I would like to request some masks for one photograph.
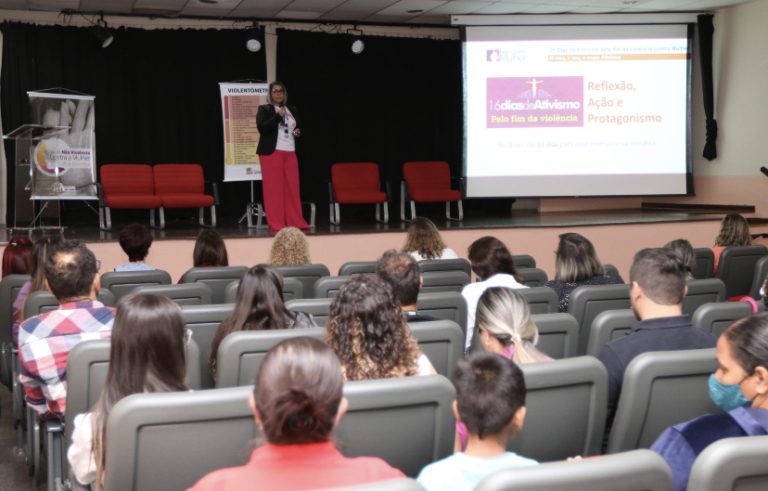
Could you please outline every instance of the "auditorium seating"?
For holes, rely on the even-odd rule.
[[[29,294],[24,306],[24,319],[43,313],[58,309],[60,305],[58,301],[53,294],[47,291],[36,291]],[[115,297],[109,289],[101,288],[97,295],[97,300],[107,306],[115,306]]]
[[[339,292],[341,286],[352,278],[351,276],[326,276],[318,279],[314,285],[314,298],[334,298]]]
[[[180,305],[200,305],[211,304],[212,297],[211,288],[206,284],[198,282],[196,283],[162,285],[150,285],[137,287],[136,290],[143,293],[166,296],[175,302]]]
[[[341,265],[338,271],[338,276],[350,276],[354,274],[363,274],[376,273],[377,269],[377,261],[349,261],[351,262],[346,262]]]
[[[530,287],[544,287],[548,279],[546,272],[539,268],[521,268],[517,270],[517,276],[522,279],[523,284]]]
[[[512,255],[513,262],[516,269],[529,268],[536,268],[536,262],[535,258],[531,255],[525,254],[520,254],[518,255]]]
[[[562,489],[570,491],[673,491],[673,485],[671,471],[661,456],[649,450],[634,450],[613,455],[573,462],[563,462],[547,463],[537,466],[504,470],[491,475],[479,483],[474,491],[550,491],[556,489]],[[715,488],[720,491],[727,488]]]
[[[539,339],[536,346],[542,352],[555,359],[567,358],[577,356],[578,348],[578,324],[572,315],[565,313],[548,313],[546,314],[533,314],[532,319],[538,328],[539,334]]]
[[[697,458],[692,468],[688,485],[688,491],[720,491],[724,490],[741,491],[755,491],[768,489],[768,436],[754,436],[750,437],[729,438],[720,440],[707,447]]]
[[[203,170],[202,165],[195,163],[160,163],[153,167],[154,186],[156,195],[160,197],[162,205],[160,209],[160,228],[165,228],[165,209],[180,208],[199,208],[199,222],[200,226],[206,226],[204,219],[204,208],[210,208],[211,220],[209,226],[216,227],[216,204],[218,204],[216,183],[213,183],[213,195],[206,194]]]
[[[250,268],[243,266],[219,266],[217,267],[194,267],[187,270],[183,275],[179,283],[185,284],[202,283],[208,285],[211,290],[211,303],[226,303],[225,293],[228,285],[234,281],[239,281]]]
[[[596,358],[584,356],[559,360],[521,365],[527,389],[526,405],[527,409],[525,424],[522,432],[509,441],[508,449],[524,456],[544,462],[560,460],[577,455],[599,455],[603,437],[607,406],[607,374],[604,366]]]
[[[537,286],[539,287],[521,288],[516,290],[528,303],[531,313],[534,314],[557,313],[559,306],[559,300],[554,289],[543,286]]]
[[[466,334],[467,310],[466,300],[459,292],[420,292],[417,299],[417,309],[419,313],[441,319],[450,320],[458,324],[465,336]]]
[[[757,261],[755,265],[755,272],[754,272],[752,285],[750,289],[749,295],[756,300],[761,299],[760,291],[768,275],[768,256],[764,256]]]
[[[579,323],[579,354],[586,353],[588,338],[593,320],[601,311],[610,310],[625,309],[630,308],[629,285],[623,284],[612,284],[610,285],[583,285],[574,289],[570,296],[568,312],[576,318]]]
[[[451,378],[458,361],[463,357],[464,347],[464,334],[460,327],[455,322],[446,320],[409,323],[409,327],[412,335],[418,343],[419,347],[430,361],[438,374]]]
[[[148,209],[151,227],[155,226],[155,210],[159,210],[162,206],[162,200],[155,192],[153,169],[150,165],[138,164],[112,163],[101,165],[99,169],[101,180],[99,188],[99,211],[100,229],[111,229],[111,209]]]
[[[463,221],[462,190],[452,189],[451,184],[452,180],[448,163],[443,161],[411,161],[404,163],[402,169],[403,179],[400,191],[400,215],[402,221],[412,221],[416,216],[416,203],[445,203],[445,215],[448,220]],[[457,203],[457,216],[452,216],[450,203]],[[406,203],[409,204],[410,216],[406,212]],[[462,186],[462,179],[458,179],[459,185]]]
[[[718,369],[718,363],[713,349],[646,352],[633,359],[625,371],[621,392],[609,437],[607,450],[610,454],[640,448],[648,448],[666,428],[704,414],[712,414],[721,412],[710,400],[708,389],[708,377]]]
[[[725,284],[720,280],[716,278],[709,278],[705,279],[698,279],[688,280],[687,285],[688,291],[682,302],[682,309],[684,314],[692,315],[698,307],[706,303],[713,302],[722,302],[726,300],[725,291]]]
[[[234,307],[234,304],[206,304],[204,305],[182,305],[181,307],[185,322],[185,327],[191,330],[193,337],[199,349],[198,361],[200,377],[200,384],[203,389],[213,388],[215,384],[209,373],[208,367],[209,353],[212,340],[219,325],[224,319],[231,315]]]
[[[302,282],[304,295],[309,297],[314,291],[314,283],[320,278],[326,276],[330,276],[330,270],[323,264],[310,264],[306,265],[275,266],[273,267],[281,274],[283,278],[295,278]]]
[[[422,273],[422,279],[423,283],[420,291],[421,293],[440,292],[461,292],[464,287],[470,283],[470,277],[465,273],[461,271],[427,271]]]
[[[718,336],[734,321],[747,316],[752,313],[751,305],[745,302],[721,302],[717,303],[708,303],[700,306],[692,316],[692,324],[696,327]]]
[[[101,287],[110,290],[115,297],[115,301],[118,302],[125,295],[129,293],[139,286],[146,285],[167,285],[173,282],[168,272],[161,270],[150,270],[148,271],[138,271],[108,272],[101,275]]]
[[[283,300],[286,301],[305,298],[304,289],[304,284],[299,279],[289,277],[282,279],[283,287],[282,286]],[[237,291],[239,287],[240,281],[231,281],[225,288],[224,295],[224,303],[235,303],[236,299]]]
[[[692,273],[695,279],[702,279],[711,278],[714,273],[714,254],[711,248],[694,248],[695,264],[694,269]]]
[[[340,204],[376,204],[376,221],[386,224],[389,220],[389,184],[385,183],[386,191],[382,191],[378,164],[371,162],[352,162],[350,163],[334,163],[331,167],[331,181],[329,185],[329,204],[330,222],[335,225],[340,224]]]
[[[632,326],[639,321],[632,309],[623,309],[619,310],[609,310],[601,312],[595,317],[591,325],[586,355],[596,356],[602,347],[606,344],[612,341],[620,338],[628,334]]]
[[[302,312],[311,315],[316,324],[321,327],[325,327],[327,323],[330,311],[331,298],[300,298],[298,299],[288,300],[285,304],[286,308],[294,312]]]
[[[30,279],[29,275],[12,274],[4,277],[0,282],[0,382],[7,387],[11,389],[12,383],[11,376],[14,351],[11,340],[11,330],[13,322],[13,304],[24,283]]]
[[[716,277],[722,280],[726,287],[726,297],[729,298],[736,296],[749,295],[752,286],[755,267],[759,259],[768,254],[768,250],[765,246],[759,245],[752,246],[738,246],[726,247],[721,254],[716,275]]]
[[[460,271],[466,274],[468,277],[471,276],[471,265],[466,259],[460,258],[454,259],[443,259],[423,260],[418,262],[419,269],[422,274],[427,272],[440,271]]]

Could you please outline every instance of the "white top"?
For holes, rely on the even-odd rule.
[[[462,291],[462,295],[465,299],[467,304],[467,336],[465,344],[465,350],[469,349],[474,332],[476,311],[478,302],[484,291],[490,287],[505,287],[514,289],[529,288],[520,283],[511,275],[503,273],[499,273],[483,281],[467,284]]]
[[[419,371],[418,375],[433,375],[437,373],[430,361],[426,355],[422,353],[417,360]]]
[[[458,257],[456,253],[452,249],[448,248],[444,248],[441,255],[438,259],[457,259]],[[416,261],[421,261],[427,258],[422,257],[418,252],[414,251],[409,251],[408,254]]]
[[[91,412],[77,415],[74,420],[74,429],[72,435],[72,442],[67,452],[67,456],[72,474],[74,475],[77,481],[83,485],[88,485],[93,483],[96,479],[96,465],[92,451],[92,446],[93,434]]]
[[[276,150],[295,152],[295,140],[293,135],[293,131],[296,127],[296,121],[287,106],[284,106],[286,113],[282,121],[278,126],[278,134],[276,146]]]
[[[507,452],[499,456],[486,458],[470,456],[463,453],[457,453],[426,466],[420,473],[417,479],[420,484],[429,491],[467,491],[475,488],[478,483],[488,476],[504,469],[536,466],[538,462],[511,452]]]

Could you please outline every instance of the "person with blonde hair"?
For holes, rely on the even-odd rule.
[[[563,312],[568,312],[570,296],[573,290],[582,285],[620,284],[625,281],[613,270],[607,270],[600,261],[593,245],[587,238],[577,233],[566,233],[559,236],[559,243],[556,252],[556,271],[554,280],[547,281],[546,285],[556,291],[559,300],[558,311]]]
[[[736,214],[727,214],[721,222],[720,230],[716,238],[714,247],[712,249],[714,256],[714,271],[717,271],[721,254],[726,247],[737,246],[746,246],[751,245],[751,239],[748,222],[743,216]]]
[[[417,261],[437,259],[454,259],[458,258],[457,254],[451,249],[446,246],[437,228],[433,222],[427,218],[423,217],[415,217],[412,221],[407,232],[406,242],[403,247],[402,252],[408,253]]]
[[[502,287],[493,287],[485,290],[478,302],[476,317],[476,322],[480,344],[485,351],[497,353],[519,364],[552,360],[551,358],[540,351],[536,347],[539,337],[538,329],[531,316],[528,304],[522,296],[513,289]]]
[[[273,266],[298,265],[304,265],[311,264],[308,242],[305,234],[299,229],[295,227],[285,227],[278,232],[274,238],[271,246],[269,263]]]

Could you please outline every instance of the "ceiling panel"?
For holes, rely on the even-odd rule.
[[[242,0],[229,14],[236,17],[252,17],[267,18],[276,17],[279,12],[291,4],[291,0]]]
[[[439,14],[458,15],[465,15],[474,13],[480,9],[491,5],[495,2],[488,1],[456,0],[450,1],[429,11],[429,15]]]
[[[241,3],[241,0],[218,0],[217,3],[205,3],[199,0],[189,0],[181,11],[181,15],[212,17],[226,16],[231,12]]]
[[[312,20],[320,18],[323,14],[323,11],[309,11],[287,10],[283,10],[278,13],[278,18],[293,19],[297,19]]]
[[[392,5],[397,3],[397,0],[349,0],[327,13],[332,16],[335,13],[343,14],[346,13],[359,13],[361,16],[358,20],[365,16],[371,15]]]
[[[133,0],[81,0],[79,8],[80,10],[93,12],[102,11],[113,13],[120,13],[127,14],[133,12]]]
[[[493,4],[482,8],[475,12],[475,14],[515,14],[524,12],[527,8],[535,7],[536,3],[504,2],[497,2]]]
[[[140,9],[173,10],[180,11],[190,0],[135,0],[134,5],[134,9]]]
[[[64,9],[79,9],[79,0],[29,0],[28,4],[30,10],[60,11]]]
[[[29,8],[28,4],[26,0],[2,0],[0,3],[0,9],[24,10],[28,10]]]
[[[431,10],[447,3],[445,0],[400,0],[400,1],[388,7],[377,12],[377,16],[394,16],[411,18],[422,12],[430,11]],[[419,12],[412,12],[414,11],[421,11]]]
[[[290,10],[309,11],[319,11],[326,12],[343,4],[346,0],[294,0],[287,5]]]

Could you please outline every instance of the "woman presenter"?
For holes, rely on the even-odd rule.
[[[274,233],[287,226],[291,226],[306,230],[309,226],[302,216],[300,194],[298,163],[295,151],[295,140],[300,136],[301,132],[294,107],[287,106],[287,94],[284,84],[274,80],[269,86],[268,103],[260,106],[256,117],[260,138],[257,148],[261,165],[265,210],[270,232]]]

